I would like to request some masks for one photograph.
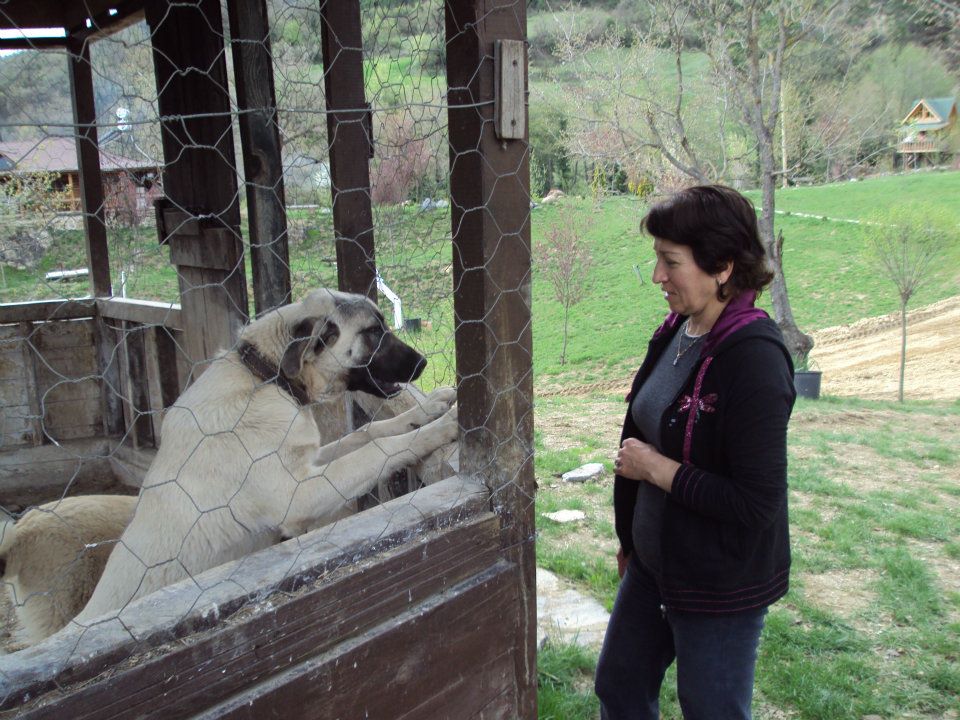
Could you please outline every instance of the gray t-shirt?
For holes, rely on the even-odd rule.
[[[695,340],[685,334],[686,325],[677,333],[673,342],[666,348],[631,403],[631,414],[644,439],[662,453],[660,423],[662,415],[683,387],[698,359],[704,335]],[[632,525],[632,534],[637,559],[651,571],[658,574],[661,566],[660,536],[663,507],[668,493],[647,482],[640,481]]]

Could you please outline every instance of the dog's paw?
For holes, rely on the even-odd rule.
[[[456,389],[451,387],[442,387],[431,392],[418,407],[414,408],[414,415],[409,422],[412,429],[422,426],[440,417],[450,409],[456,401]]]
[[[431,423],[428,427],[436,430],[436,445],[438,447],[457,440],[459,433],[458,410],[456,404],[440,417]]]

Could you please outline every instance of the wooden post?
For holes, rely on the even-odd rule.
[[[526,40],[525,4],[507,0],[449,0],[445,3],[453,245],[459,418],[462,429],[460,444],[460,471],[483,480],[492,492],[493,504],[503,523],[503,554],[519,566],[521,616],[515,646],[515,666],[519,718],[536,718],[536,599],[535,595],[533,442],[529,174],[527,138],[499,141],[494,130],[494,49],[496,40]]]
[[[184,323],[185,349],[197,375],[199,364],[213,357],[218,350],[232,346],[248,312],[235,161],[221,11],[219,0],[198,0],[188,3],[169,3],[164,0],[147,0],[146,18],[151,31],[164,159],[163,180],[165,199],[158,211],[160,239],[171,246],[171,261],[177,266]]]
[[[98,297],[110,297],[112,293],[104,209],[104,194],[100,163],[95,105],[89,45],[81,39],[67,38],[70,88],[75,131],[81,202],[84,217],[87,257],[93,296]],[[71,184],[71,205],[74,197],[74,191]]]
[[[228,0],[228,6],[241,142],[244,166],[248,213],[248,227],[253,283],[255,309],[258,316],[273,308],[291,302],[291,289],[284,187],[282,175],[282,163],[277,118],[269,24],[265,0]]]
[[[145,336],[147,331],[146,326],[123,321],[122,326],[123,343],[121,352],[125,380],[127,408],[130,414],[127,427],[128,433],[132,439],[134,448],[155,447],[153,425],[150,414],[151,407],[148,377]]]
[[[375,301],[377,296],[369,165],[372,143],[367,122],[369,112],[364,93],[362,58],[362,40],[359,0],[340,0],[336,2],[321,1],[322,41],[331,185],[339,289],[346,291],[365,294]]]

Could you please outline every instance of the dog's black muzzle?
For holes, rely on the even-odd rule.
[[[348,378],[347,389],[353,391],[358,390],[383,398],[393,397],[401,391],[400,383],[407,383],[415,380],[421,375],[427,364],[426,358],[390,333],[384,333],[380,338],[372,355],[365,365],[351,369]]]

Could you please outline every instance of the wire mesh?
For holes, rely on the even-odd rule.
[[[105,629],[133,655],[173,639],[188,629],[209,627],[245,603],[263,604],[336,571],[341,564],[403,541],[396,528],[413,528],[464,504],[464,489],[447,496],[445,507],[387,501],[456,475],[461,463],[455,391],[457,355],[482,352],[456,346],[455,292],[464,292],[461,278],[502,259],[454,258],[455,218],[493,212],[483,204],[454,207],[450,165],[484,158],[480,148],[454,152],[448,127],[447,48],[444,2],[361,2],[360,47],[330,24],[335,3],[268,0],[265,34],[250,38],[238,24],[245,3],[204,4],[194,19],[209,44],[193,64],[163,41],[177,6],[153,3],[145,19],[64,49],[37,38],[0,57],[0,387],[2,545],[3,650],[14,652],[51,636],[64,639],[56,662],[64,666],[88,652],[89,634]],[[514,483],[530,464],[530,413],[521,413],[506,440],[526,448],[519,457],[503,456],[494,483]],[[327,107],[344,86],[348,56],[359,51],[357,87],[367,105]],[[99,205],[77,160],[95,128],[102,189]],[[70,89],[83,94],[72,64],[91,75],[94,123],[77,123]],[[343,520],[375,505],[381,512],[366,537],[347,543]],[[369,159],[348,146],[347,163],[337,142],[359,127],[373,146]],[[511,286],[504,295],[529,294],[528,240]],[[529,366],[492,397],[529,393]],[[209,97],[179,96],[191,75],[203,75]],[[280,152],[278,173],[256,151],[273,137]],[[501,172],[518,183],[529,206],[525,163]],[[109,275],[112,295],[93,297],[97,268]],[[502,339],[505,346],[529,343],[529,320],[521,321],[520,336]],[[255,553],[283,542],[268,571]],[[376,300],[314,291],[347,286]],[[458,94],[458,104],[478,111],[490,102]],[[90,233],[104,238],[105,253],[91,249]],[[270,80],[276,108],[260,102]],[[271,63],[267,73],[252,60],[258,52]],[[271,312],[279,297],[294,303]],[[171,583],[188,590],[174,598]],[[492,485],[494,499],[509,489]],[[142,624],[146,607],[155,625]],[[490,408],[458,408],[475,415]]]

